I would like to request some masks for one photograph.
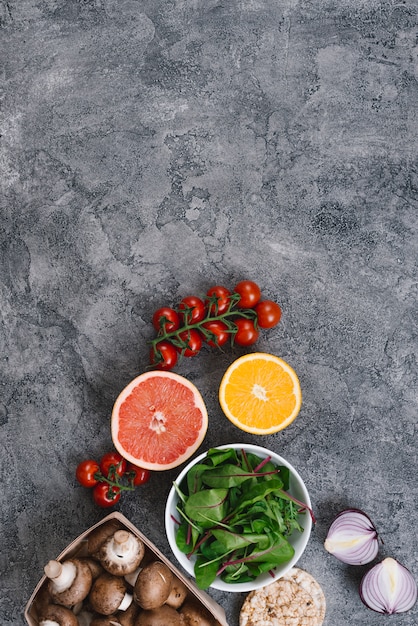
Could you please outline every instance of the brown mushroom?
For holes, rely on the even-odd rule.
[[[186,598],[188,593],[188,590],[186,586],[177,576],[173,576],[173,579],[171,588],[170,593],[165,603],[173,608],[178,609],[182,605]]]
[[[89,597],[89,601],[91,606],[94,611],[102,615],[110,615],[114,613],[118,610],[126,610],[130,605],[132,601],[132,595],[127,592],[127,585],[123,578],[112,575],[108,573],[104,573],[97,578],[94,582]]]
[[[60,605],[51,604],[45,607],[39,617],[39,626],[78,626],[79,624],[78,620],[74,613],[70,609]]]
[[[116,519],[112,519],[105,523],[100,525],[90,532],[87,538],[87,551],[90,556],[95,556],[98,551],[103,543],[111,536],[117,531],[121,529],[122,527],[121,523]]]
[[[130,532],[125,530],[118,530],[102,544],[97,554],[98,559],[105,570],[114,575],[122,576],[134,572],[138,567],[144,556],[145,550],[144,544],[137,536]]]
[[[173,608],[167,605],[163,605],[155,609],[147,610],[140,612],[135,622],[135,626],[183,626],[182,616]]]
[[[170,594],[172,585],[173,575],[167,565],[159,561],[155,561],[150,563],[142,569],[137,578],[134,588],[134,597],[137,604],[144,609],[149,610],[159,607],[165,603]]]
[[[81,602],[86,598],[90,591],[92,583],[92,576],[91,571],[88,565],[80,559],[74,558],[61,562],[53,560],[49,561],[44,568],[45,574],[49,580],[48,587],[49,592],[53,601],[66,607],[69,608]]]
[[[180,609],[179,612],[183,618],[184,626],[213,626],[217,623],[214,618],[204,606],[195,600],[187,600]]]
[[[83,560],[89,567],[91,571],[92,575],[92,579],[94,580],[100,575],[104,572],[104,568],[103,568],[98,560],[94,558],[88,557],[82,557],[81,560]]]

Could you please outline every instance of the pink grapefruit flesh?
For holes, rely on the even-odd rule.
[[[111,420],[111,432],[114,446],[124,458],[136,465],[146,469],[158,471],[174,468],[190,458],[203,441],[208,427],[208,415],[203,399],[195,385],[180,375],[167,371],[151,371],[140,375],[130,382],[120,394],[114,404]]]

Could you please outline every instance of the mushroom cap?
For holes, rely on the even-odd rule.
[[[210,613],[207,608],[196,600],[187,600],[180,609],[179,612],[183,618],[183,622],[184,626],[213,626],[217,623],[214,618]]]
[[[135,622],[135,626],[183,626],[182,616],[173,608],[167,605],[163,605],[155,609],[141,611]]]
[[[178,577],[173,575],[173,579],[171,588],[170,593],[165,603],[173,608],[178,609],[182,605],[186,598],[188,594],[188,590],[186,586]]]
[[[102,615],[111,615],[117,611],[127,591],[127,587],[126,583],[122,577],[117,577],[105,572],[95,580],[90,591],[89,600],[91,606],[94,611]]]
[[[102,544],[111,536],[118,530],[122,529],[122,526],[118,519],[111,519],[105,523],[100,525],[90,532],[87,538],[87,551],[90,556],[95,556],[99,549]]]
[[[83,557],[83,558],[79,560],[82,560],[87,563],[91,571],[93,580],[95,580],[98,576],[104,572],[104,570],[100,563],[97,559],[90,557]]]
[[[160,561],[155,561],[150,563],[141,570],[135,583],[134,590],[134,598],[136,603],[144,609],[149,610],[158,608],[165,603],[170,594],[173,578],[173,574],[167,565]]]
[[[145,547],[143,543],[137,536],[130,532],[125,530],[118,530],[102,544],[97,554],[98,559],[105,570],[114,575],[121,576],[132,573],[137,569],[143,558],[145,553]]]
[[[55,622],[61,626],[78,626],[79,623],[77,618],[73,612],[70,609],[60,605],[50,604],[42,610],[39,616],[39,625],[41,626],[44,621]]]
[[[72,559],[67,559],[66,562],[72,563],[75,567],[76,572],[74,580],[67,590],[57,592],[55,588],[54,580],[49,580],[48,588],[50,595],[54,602],[69,608],[82,601],[86,598],[90,591],[92,583],[92,573],[87,563],[80,559],[74,558]]]

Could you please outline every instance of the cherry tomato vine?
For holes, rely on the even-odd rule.
[[[156,310],[153,316],[153,325],[158,334],[151,340],[150,357],[151,366],[163,370],[171,370],[176,364],[179,357],[193,357],[199,353],[203,345],[220,348],[230,341],[231,345],[250,346],[258,340],[260,328],[267,329],[276,326],[281,318],[281,308],[276,302],[261,299],[262,295],[260,287],[254,281],[244,280],[238,283],[232,291],[221,285],[211,286],[204,299],[193,295],[184,297],[176,307],[165,306]]]
[[[123,491],[132,491],[138,486],[145,484],[150,479],[150,471],[146,469],[136,466],[128,462],[116,451],[109,451],[101,457],[100,462],[92,459],[87,459],[80,462],[76,469],[76,478],[80,485],[92,489],[92,496],[94,501],[98,506],[106,508],[114,506],[120,499]]]

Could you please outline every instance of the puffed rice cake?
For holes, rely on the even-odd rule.
[[[326,607],[325,596],[318,582],[307,572],[298,568],[292,568],[288,573],[276,581],[260,589],[250,592],[247,596],[241,609],[239,626],[321,626],[324,620]]]

